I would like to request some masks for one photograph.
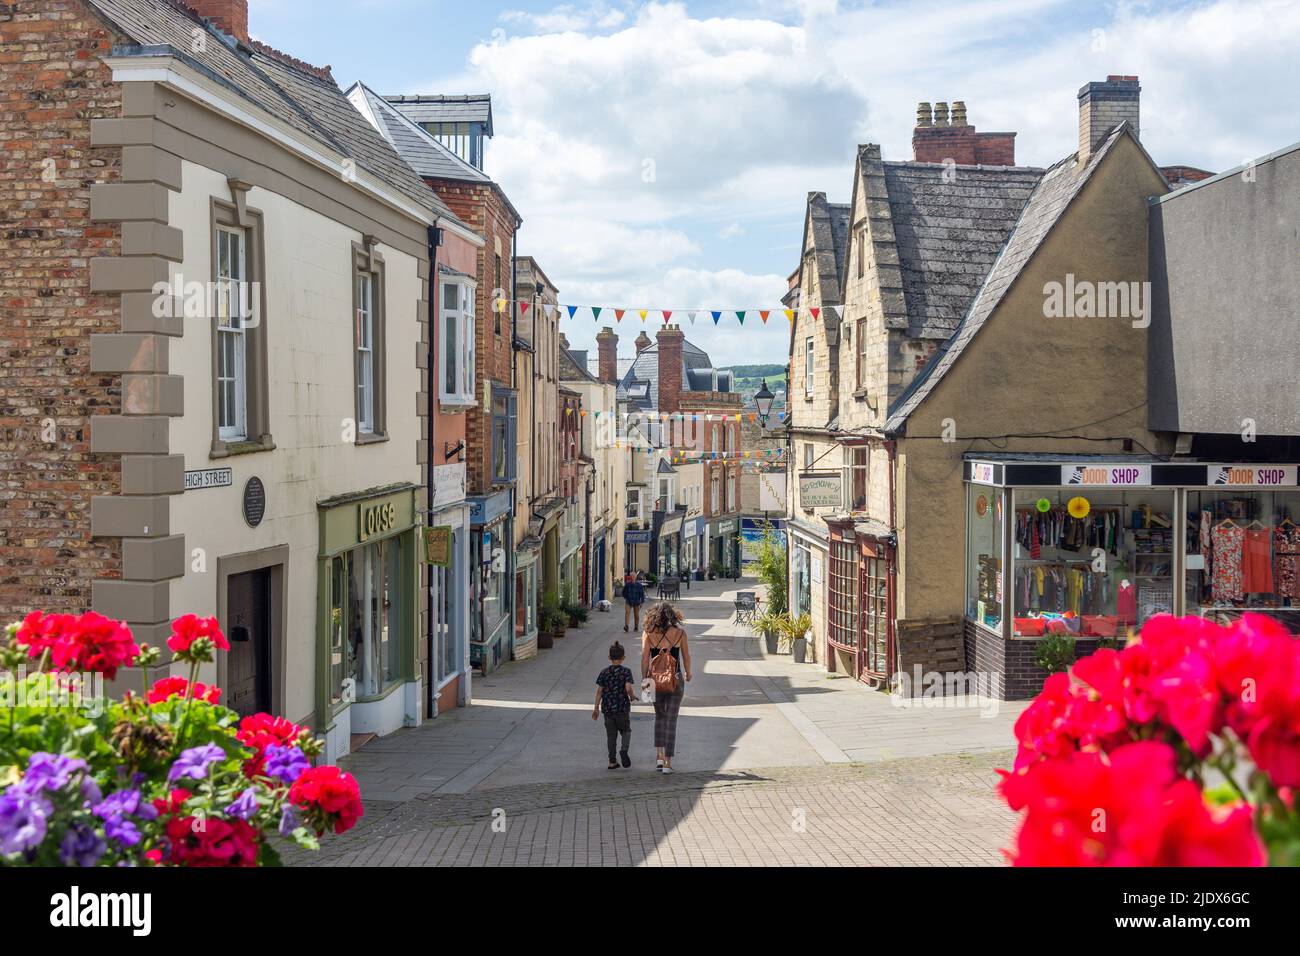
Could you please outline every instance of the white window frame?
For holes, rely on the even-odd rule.
[[[815,339],[811,336],[806,339],[805,356],[805,395],[811,397],[814,393],[815,359]]]
[[[627,506],[635,505],[636,510],[634,519],[639,523],[643,520],[643,498],[640,487],[627,487]]]
[[[216,230],[217,239],[215,252],[218,289],[217,350],[218,438],[224,441],[238,441],[247,439],[248,388],[246,311],[244,305],[248,298],[243,286],[247,283],[247,235],[246,230],[219,225]],[[220,419],[227,383],[232,383],[233,423],[222,424]],[[224,370],[231,374],[222,375],[225,353],[225,341],[232,342],[231,361],[234,367]],[[230,251],[236,243],[238,252],[237,272],[232,273]],[[223,235],[226,239],[227,254],[224,272],[221,250]]]
[[[467,277],[443,277],[440,281],[438,335],[439,348],[437,377],[440,403],[450,405],[471,406],[476,404],[475,387],[475,318],[474,311],[476,283]],[[446,334],[449,319],[453,321],[456,339],[455,349],[449,347]],[[457,308],[448,308],[446,304],[446,290],[450,288],[456,288]],[[454,381],[448,382],[448,357],[454,357],[454,368],[451,374]]]
[[[374,305],[375,277],[372,273],[360,272],[356,275],[357,287],[357,384],[358,432],[372,434],[375,429],[375,310]]]

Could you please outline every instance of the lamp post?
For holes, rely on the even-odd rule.
[[[759,420],[762,428],[766,429],[775,396],[768,388],[764,379],[754,397],[758,412]]]

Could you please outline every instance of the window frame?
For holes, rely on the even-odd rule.
[[[217,435],[224,442],[244,442],[248,436],[248,364],[247,360],[249,323],[252,316],[243,314],[244,295],[242,287],[247,283],[247,255],[248,237],[246,229],[218,223],[214,235],[214,265],[217,297],[216,340]],[[234,407],[235,425],[222,425],[221,414],[225,384],[228,380],[232,384],[231,403]],[[238,267],[229,269],[223,276],[222,261],[231,262],[234,257],[232,246],[238,240]],[[226,340],[232,341],[231,358],[234,369],[222,369]],[[222,319],[228,309],[237,314],[231,317],[238,322],[223,323]],[[224,257],[220,254],[224,237],[227,252]],[[230,286],[239,283],[239,294]]]
[[[815,373],[815,337],[807,336],[805,347],[805,397],[810,398],[814,395]]]
[[[492,456],[491,461],[491,482],[495,485],[513,484],[517,477],[517,463],[518,457],[515,453],[517,436],[517,393],[494,383],[491,390],[490,428]],[[498,401],[504,405],[504,409],[498,412]],[[499,474],[500,466],[504,466],[504,474]]]
[[[387,440],[386,417],[386,347],[385,268],[383,256],[376,250],[377,240],[371,236],[365,236],[361,243],[352,242],[352,316],[353,385],[355,436],[354,443],[359,445]],[[368,352],[362,349],[362,279],[368,280],[371,296],[368,318],[371,326]],[[369,410],[362,408],[362,379],[369,373]],[[363,360],[368,353],[370,369],[364,369]]]
[[[470,277],[459,275],[441,275],[438,286],[438,342],[437,383],[440,405],[464,408],[476,406],[476,344],[475,313],[477,282]],[[447,371],[447,359],[454,356],[455,363],[454,384],[462,387],[454,391],[448,390]],[[454,348],[449,348],[447,340],[447,319],[453,319],[457,340]],[[457,308],[448,308],[446,304],[446,292],[448,288],[456,288]]]
[[[247,205],[248,184],[233,179],[229,181],[232,201],[211,196],[209,224],[210,280],[214,293],[221,288],[219,254],[219,235],[224,232],[243,236],[243,283],[251,285],[250,314],[240,334],[243,349],[242,434],[221,427],[219,389],[221,336],[219,308],[210,308],[210,357],[211,428],[209,458],[216,459],[242,454],[273,450],[275,446],[270,430],[269,391],[267,369],[267,312],[265,271],[264,220],[262,212]]]

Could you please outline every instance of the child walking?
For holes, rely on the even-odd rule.
[[[626,654],[620,642],[614,641],[609,650],[610,665],[601,671],[596,680],[597,688],[592,715],[593,721],[603,712],[607,737],[608,769],[617,769],[615,746],[617,737],[621,734],[621,748],[619,752],[623,768],[631,767],[629,752],[630,734],[630,706],[636,695],[632,672],[622,664]]]

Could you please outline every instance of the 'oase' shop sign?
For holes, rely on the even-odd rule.
[[[397,528],[397,513],[395,505],[390,501],[376,503],[364,502],[357,506],[359,522],[358,537],[362,542],[377,536],[385,536]]]

